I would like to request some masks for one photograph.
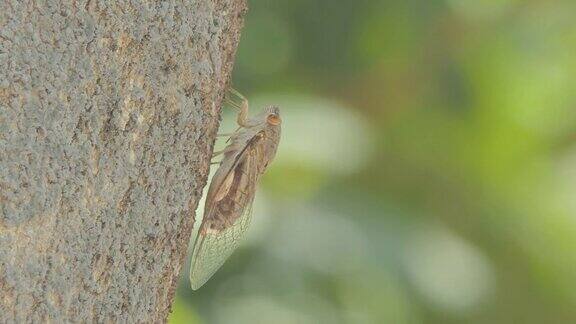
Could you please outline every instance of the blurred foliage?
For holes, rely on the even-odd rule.
[[[204,287],[192,293],[184,269],[171,323],[576,323],[576,79],[576,3],[572,0],[410,0],[406,1],[252,0],[237,57],[234,85],[250,98],[253,112],[268,104],[280,104],[283,116],[283,136],[278,157],[264,178],[255,207],[254,222],[245,243]],[[234,130],[232,109],[225,109],[223,129]]]

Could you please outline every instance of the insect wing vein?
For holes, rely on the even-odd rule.
[[[245,175],[248,179],[246,188],[238,188],[241,192],[241,196],[245,204],[241,214],[232,225],[220,231],[203,231],[203,227],[207,226],[209,220],[204,219],[194,245],[190,271],[190,281],[192,289],[196,290],[212,277],[213,274],[224,264],[226,260],[238,246],[245,234],[251,220],[252,208],[257,177],[255,155],[253,150],[248,150],[246,158],[247,159]]]
[[[196,240],[191,264],[190,277],[191,286],[195,290],[199,288],[224,264],[226,260],[238,246],[246,231],[251,221],[252,203],[250,203],[236,223],[219,233],[208,232],[204,234],[199,234]]]

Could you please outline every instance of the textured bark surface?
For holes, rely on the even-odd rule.
[[[193,223],[193,214],[205,184],[218,121],[220,106],[229,79],[245,6],[244,0],[106,1],[102,0],[43,1],[0,1],[0,322],[161,322],[167,318],[181,264],[184,259]]]

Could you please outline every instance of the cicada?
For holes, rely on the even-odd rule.
[[[254,117],[248,117],[248,100],[234,90],[229,91],[241,99],[241,103],[230,102],[232,106],[239,109],[237,120],[239,127],[234,133],[225,136],[229,136],[228,145],[221,151],[213,153],[213,157],[220,155],[223,156],[209,186],[204,209],[204,215],[195,241],[190,270],[190,282],[193,290],[200,288],[218,270],[237,247],[244,236],[251,220],[252,206],[259,180],[275,156],[280,139],[281,123],[279,108],[274,106],[265,107],[262,112]]]

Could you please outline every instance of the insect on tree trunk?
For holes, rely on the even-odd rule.
[[[227,88],[246,4],[244,0],[105,1],[49,1],[4,1],[0,3],[0,322],[162,322],[167,318],[193,225],[193,214],[205,185],[223,97]]]

